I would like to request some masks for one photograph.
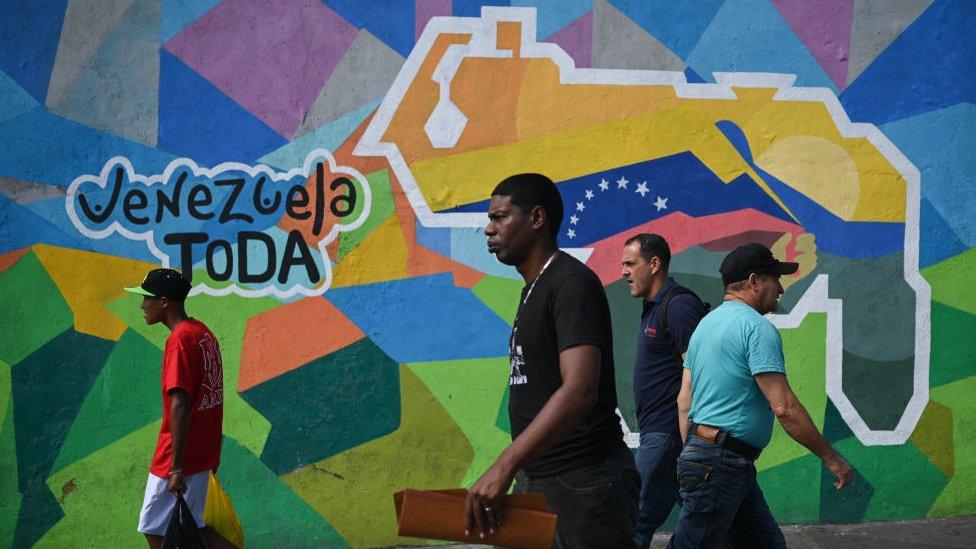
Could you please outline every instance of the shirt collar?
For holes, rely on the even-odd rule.
[[[646,314],[649,309],[659,303],[670,289],[677,284],[672,277],[668,277],[661,289],[649,300],[643,300],[643,313]]]

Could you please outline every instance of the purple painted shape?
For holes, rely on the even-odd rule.
[[[420,37],[430,19],[435,16],[448,16],[452,15],[452,0],[415,0],[415,40]]]
[[[357,29],[318,0],[280,0],[270,3],[259,0],[225,0],[168,42],[165,48],[212,83],[239,104],[285,137],[291,137],[355,37]]]
[[[827,74],[841,90],[846,88],[850,47],[854,0],[832,0],[828,2],[812,2],[808,0],[773,0],[774,5],[784,19],[824,69]]]
[[[592,28],[593,12],[591,11],[548,37],[544,41],[559,44],[575,61],[576,67],[581,68],[591,67],[592,51]]]

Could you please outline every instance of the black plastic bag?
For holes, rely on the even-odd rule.
[[[188,506],[182,494],[178,494],[176,503],[169,521],[162,545],[162,549],[206,549],[206,545]]]

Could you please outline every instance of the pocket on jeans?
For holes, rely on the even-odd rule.
[[[714,481],[714,468],[710,465],[684,460],[679,458],[677,468],[679,491],[682,502],[682,506],[686,506],[690,511],[703,512],[709,512],[714,504],[713,498],[709,495]]]

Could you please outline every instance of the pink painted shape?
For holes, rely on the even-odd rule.
[[[415,40],[421,36],[427,24],[432,17],[437,16],[448,16],[452,15],[452,0],[415,0]]]
[[[591,246],[594,250],[586,263],[600,278],[604,285],[608,285],[620,279],[621,264],[621,251],[626,240],[635,234],[645,232],[660,234],[668,240],[672,255],[676,255],[682,251],[691,247],[744,233],[756,231],[784,233],[790,233],[796,236],[805,232],[800,226],[752,209],[731,212],[699,217],[692,217],[682,212],[676,212],[630,229],[596,242]]]
[[[593,12],[591,11],[548,37],[544,41],[559,44],[575,61],[576,67],[586,68],[591,67],[592,51],[592,28]]]
[[[239,104],[286,138],[292,136],[357,33],[357,29],[318,0],[278,0],[272,3],[255,0],[225,0],[168,42],[165,48],[199,73]]]
[[[774,5],[782,16],[840,89],[844,89],[847,84],[848,62],[850,47],[854,0],[833,0],[829,2],[815,2],[808,0],[773,0]]]

